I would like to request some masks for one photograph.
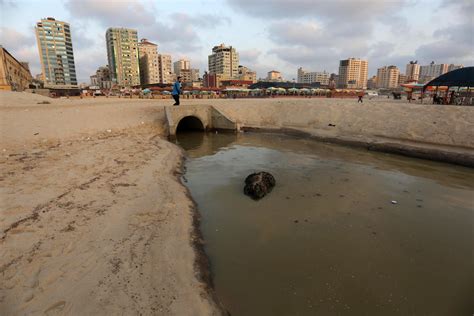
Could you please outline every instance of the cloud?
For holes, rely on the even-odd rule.
[[[224,23],[230,24],[231,20],[224,16],[220,16],[209,14],[196,14],[192,15],[184,13],[174,13],[163,15],[158,14],[159,10],[155,6],[155,2],[150,0],[127,0],[115,1],[112,6],[109,1],[99,2],[95,0],[65,0],[65,7],[69,12],[72,18],[79,23],[83,21],[94,22],[104,29],[104,36],[107,28],[112,27],[123,27],[137,29],[139,38],[146,38],[158,44],[160,52],[167,53],[175,53],[181,55],[198,51],[202,49],[202,42],[199,29],[213,29]],[[88,42],[89,38],[82,34],[87,34],[87,28],[83,28],[82,32],[76,35],[80,45],[90,45],[93,43]]]
[[[416,50],[416,55],[426,62],[433,61],[441,63],[461,63],[465,65],[474,65],[474,38],[472,34],[474,14],[474,2],[469,0],[454,0],[445,1],[440,4],[440,8],[452,19],[453,23],[443,28],[434,29],[433,36],[435,40],[419,46]]]
[[[260,56],[261,56],[262,52],[258,49],[248,49],[246,50],[239,50],[239,52],[240,64],[245,66],[250,67],[249,65],[253,65],[257,63]]]
[[[294,0],[290,1],[284,0],[262,0],[258,1],[248,0],[228,0],[227,3],[231,7],[242,13],[259,18],[263,17],[275,19],[285,18],[318,17],[323,17],[328,19],[351,18],[357,19],[361,18],[365,19],[370,18],[391,8],[397,8],[406,1],[400,0],[384,1],[374,0],[343,0],[321,1],[316,2],[313,0]]]
[[[133,27],[150,25],[155,23],[155,17],[153,11],[148,8],[143,2],[132,0],[115,1],[112,3],[109,1],[83,0],[79,1],[75,0],[66,0],[64,3],[64,7],[68,10],[73,17],[85,20],[95,20],[108,27]]]
[[[0,33],[1,45],[13,55],[17,60],[29,62],[30,70],[33,75],[37,74],[41,72],[41,67],[40,63],[38,50],[36,42],[35,36],[29,34],[25,34],[17,31],[11,28],[4,27],[0,27]]]

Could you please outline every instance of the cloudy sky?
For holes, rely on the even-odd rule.
[[[300,66],[309,71],[320,71],[337,72],[339,60],[351,57],[367,58],[369,62],[369,75],[375,74],[377,68],[386,65],[398,65],[404,73],[406,62],[417,59],[422,65],[430,62],[474,65],[474,0],[251,0],[42,0],[0,0],[1,14],[0,43],[18,59],[28,61],[34,75],[41,72],[34,30],[35,23],[42,18],[51,17],[71,24],[76,70],[80,82],[89,82],[89,77],[99,66],[106,65],[105,31],[109,27],[128,27],[137,29],[139,38],[146,38],[159,45],[159,52],[172,54],[173,61],[183,57],[190,59],[192,68],[199,68],[202,74],[207,68],[207,58],[213,46],[222,43],[236,47],[240,55],[240,63],[257,71],[259,77],[264,77],[269,70],[281,71],[285,79],[290,80],[296,77],[296,70]]]

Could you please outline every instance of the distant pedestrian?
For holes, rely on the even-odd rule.
[[[363,99],[364,93],[362,92],[358,94],[358,103],[363,103]]]
[[[181,78],[182,77],[178,76],[176,81],[173,85],[172,96],[174,98],[175,102],[173,105],[175,106],[179,106],[180,105],[179,96],[182,93],[181,88]]]

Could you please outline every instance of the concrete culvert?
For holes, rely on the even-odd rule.
[[[177,133],[181,131],[204,131],[205,129],[203,124],[199,118],[192,116],[188,116],[183,118],[182,118],[178,124],[176,131]]]

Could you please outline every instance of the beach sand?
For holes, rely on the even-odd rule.
[[[86,99],[53,99],[26,93],[0,92],[0,182],[0,315],[35,314],[105,314],[216,315],[222,312],[210,289],[205,258],[199,250],[200,238],[193,224],[197,214],[186,189],[179,180],[184,153],[176,146],[166,140],[167,132],[164,107],[172,104],[172,100],[153,100],[108,98]],[[382,100],[366,100],[362,106],[353,99],[278,99],[183,100],[182,104],[212,104],[241,126],[272,129],[293,128],[319,137],[352,138],[362,140],[381,140],[472,153],[474,148],[474,116],[471,107],[458,107],[412,104]],[[37,104],[45,101],[51,104]]]
[[[200,261],[194,247],[195,234],[193,225],[194,205],[187,195],[187,190],[179,181],[183,152],[176,146],[163,139],[163,124],[155,121],[154,108],[149,106],[131,106],[105,102],[97,107],[74,107],[61,100],[49,106],[24,103],[16,108],[10,108],[8,97],[0,95],[3,99],[0,177],[1,182],[0,245],[0,315],[47,314],[99,315],[111,314],[204,315],[219,314],[219,310],[212,300],[197,265]]]

